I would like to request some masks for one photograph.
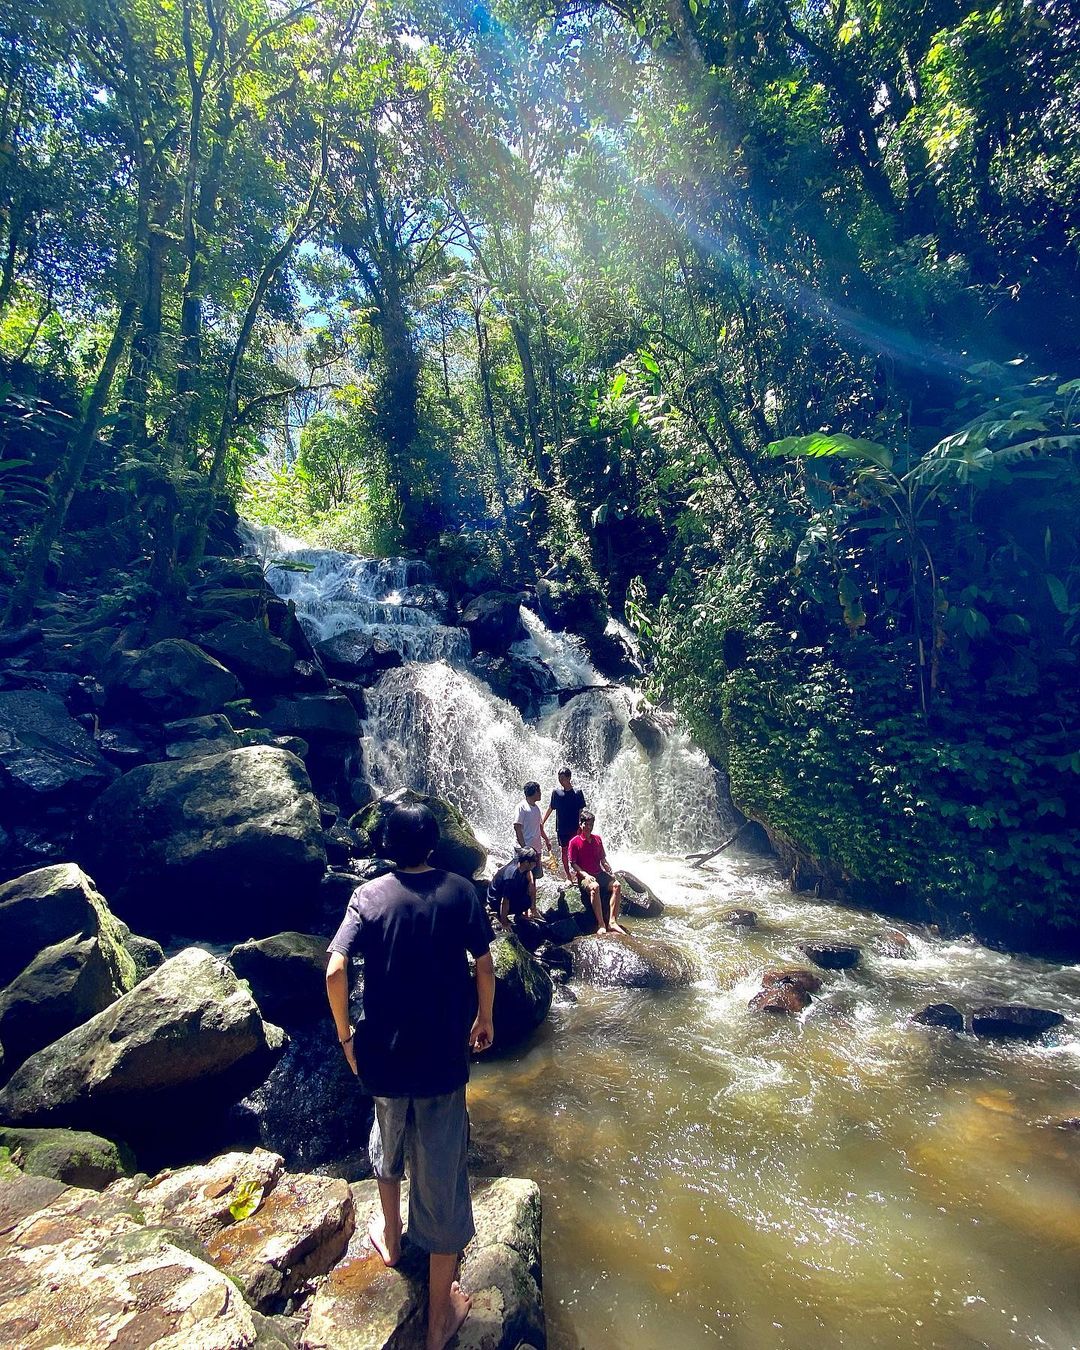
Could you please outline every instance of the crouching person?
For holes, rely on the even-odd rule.
[[[370,1227],[369,1240],[389,1267],[400,1258],[402,1234],[400,1191],[406,1155],[410,1168],[409,1240],[429,1252],[429,1294],[426,1350],[442,1350],[466,1319],[471,1300],[456,1281],[460,1253],[474,1233],[467,1167],[468,1119],[464,1089],[469,1075],[469,1052],[489,1049],[493,1038],[494,968],[488,945],[494,935],[473,886],[462,877],[431,867],[428,860],[438,840],[438,824],[425,806],[405,803],[396,807],[385,824],[385,852],[396,864],[395,870],[360,887],[352,894],[344,919],[331,944],[326,979],[329,1002],[345,1058],[376,1102],[369,1152],[378,1182],[383,1217]],[[360,955],[364,965],[363,1021],[354,1029],[348,1016],[348,959]],[[468,953],[475,957],[475,983],[469,978]]]

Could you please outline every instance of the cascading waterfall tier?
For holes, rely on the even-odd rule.
[[[525,781],[536,778],[548,792],[560,766],[567,763],[597,816],[597,828],[610,846],[642,852],[680,852],[718,842],[728,822],[712,765],[673,718],[653,718],[648,751],[630,725],[642,712],[640,696],[630,688],[609,686],[591,664],[584,644],[576,636],[550,631],[538,615],[523,606],[522,619],[528,637],[514,645],[514,653],[546,665],[558,690],[582,690],[560,706],[553,696],[537,721],[527,721],[472,668],[468,633],[445,623],[446,597],[434,587],[425,563],[403,559],[375,560],[306,546],[276,530],[248,529],[248,546],[267,566],[267,580],[279,596],[292,601],[315,647],[345,633],[377,637],[402,654],[405,664],[385,672],[366,694],[367,715],[363,724],[365,770],[372,789],[381,794],[405,785],[458,804],[483,840],[493,848],[512,844],[512,822]]]

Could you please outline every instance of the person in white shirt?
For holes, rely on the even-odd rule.
[[[514,824],[517,847],[522,848],[530,848],[536,851],[537,861],[532,873],[535,880],[542,876],[542,868],[539,860],[545,847],[551,853],[551,845],[543,825],[539,805],[541,791],[539,783],[532,781],[523,786],[524,800],[518,807]]]

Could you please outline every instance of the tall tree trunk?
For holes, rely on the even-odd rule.
[[[26,621],[32,613],[42,586],[53,546],[59,536],[76,489],[80,481],[94,441],[137,310],[137,298],[132,294],[122,304],[112,338],[94,385],[87,410],[51,483],[50,503],[31,541],[20,579],[13,591],[5,617],[5,624],[14,626]]]

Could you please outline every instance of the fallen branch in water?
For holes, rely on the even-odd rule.
[[[690,854],[686,856],[686,860],[692,862],[696,868],[701,868],[706,863],[734,842],[737,837],[753,822],[746,820],[731,836],[715,849],[710,852]]]

